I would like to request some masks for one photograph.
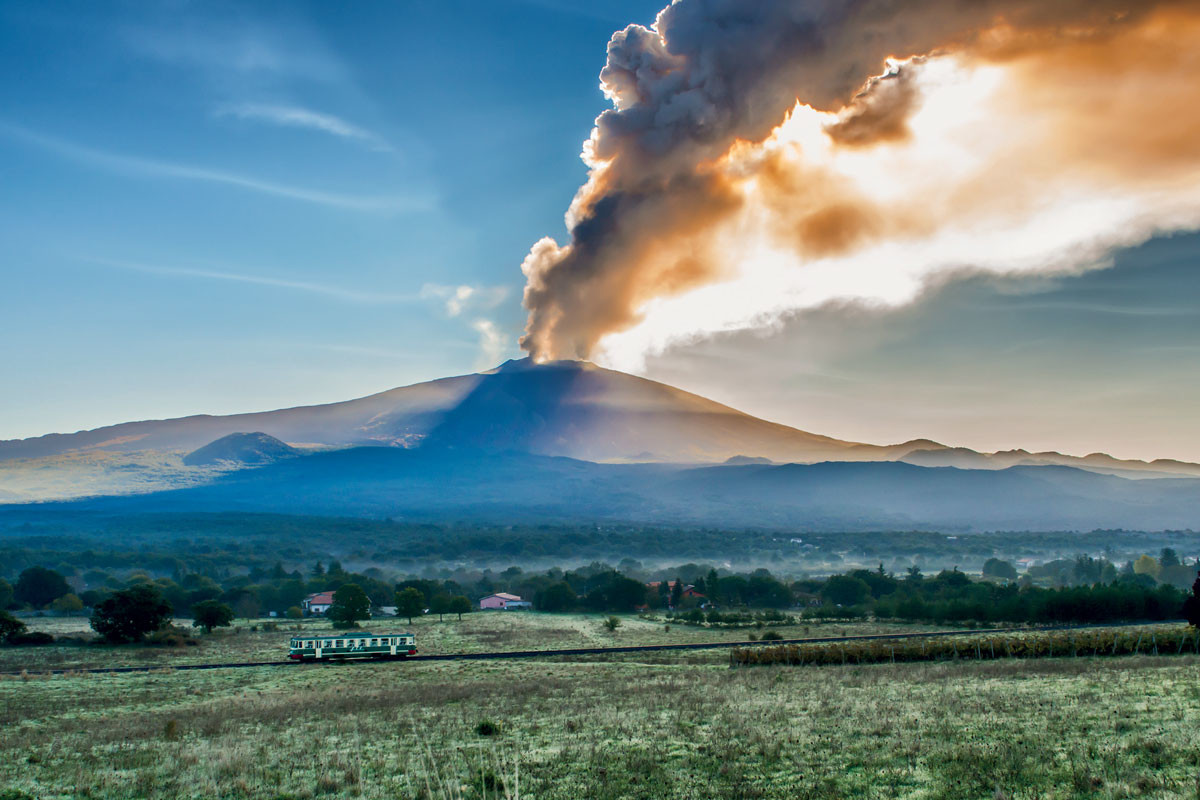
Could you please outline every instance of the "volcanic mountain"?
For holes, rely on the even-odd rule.
[[[158,421],[133,422],[76,433],[0,442],[0,460],[52,456],[81,451],[191,451],[232,433],[259,432],[288,443],[333,446],[378,445],[525,452],[602,461],[652,461],[717,462],[741,454],[781,461],[856,460],[887,457],[891,449],[855,444],[768,422],[673,387],[584,362],[566,361],[537,365],[527,359],[510,361],[491,371],[420,383],[345,402],[229,416],[196,416]]]
[[[454,455],[516,453],[614,463],[736,464],[901,461],[922,466],[993,470],[1027,466],[1069,466],[1126,477],[1200,476],[1200,466],[1172,461],[1120,461],[1098,453],[1083,458],[1018,450],[987,454],[923,439],[887,446],[849,442],[769,422],[671,386],[574,360],[537,364],[525,359],[510,361],[490,371],[430,381],[339,403],[226,416],[199,416],[127,423],[87,431],[0,442],[0,502],[151,491],[206,483],[214,474],[266,464],[297,452],[371,446]]]

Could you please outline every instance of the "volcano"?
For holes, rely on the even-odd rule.
[[[1200,477],[1200,466],[1176,461],[1122,461],[1098,453],[1083,457],[1012,450],[989,454],[920,439],[888,446],[846,441],[763,420],[678,388],[580,361],[535,362],[521,358],[488,371],[425,382],[343,402],[227,416],[200,416],[126,423],[93,430],[0,442],[0,503],[143,492],[197,485],[232,470],[259,468],[279,458],[320,450],[371,447],[462,457],[514,453],[613,464],[648,463],[688,465],[903,461],[924,467],[994,470],[1028,466],[1070,466],[1121,477]]]
[[[345,402],[229,416],[195,416],[158,421],[134,422],[74,433],[0,442],[0,459],[52,457],[81,451],[113,452],[195,450],[232,433],[257,432],[294,445],[431,447],[492,451],[510,450],[599,461],[719,462],[741,454],[781,461],[856,460],[887,457],[889,449],[848,442],[765,421],[699,396],[660,383],[575,360],[539,364],[523,359],[509,361],[493,370],[412,385]]]

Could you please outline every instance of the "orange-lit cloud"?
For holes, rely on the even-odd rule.
[[[593,356],[619,367],[637,369],[645,355],[721,331],[769,327],[790,314],[830,303],[903,304],[930,285],[969,270],[1002,273],[1079,271],[1101,264],[1111,248],[1140,242],[1160,232],[1200,226],[1200,2],[1104,2],[810,2],[754,4],[681,0],[662,12],[653,30],[632,26],[614,36],[602,82],[615,107],[601,116],[584,153],[592,174],[568,211],[569,242],[539,241],[524,263],[529,321],[522,345],[538,359]]]

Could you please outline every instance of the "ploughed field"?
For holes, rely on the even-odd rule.
[[[1200,764],[1200,658],[1194,655],[943,662],[808,667],[766,666],[730,669],[728,651],[705,651],[497,662],[394,662],[189,672],[9,678],[0,683],[0,789],[40,798],[521,797],[537,798],[858,797],[973,798],[1196,797]],[[440,624],[445,644],[489,646],[480,630],[506,631],[519,641],[498,643],[505,649],[529,645],[506,627],[527,625],[545,640],[558,627],[601,643],[652,635],[629,619],[612,635],[592,616],[474,615]],[[658,626],[664,636],[743,636],[747,633]],[[857,625],[813,627],[812,634],[859,633]],[[247,632],[226,638],[254,641],[261,635]]]

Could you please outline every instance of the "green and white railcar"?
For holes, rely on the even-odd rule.
[[[289,658],[296,660],[322,660],[360,658],[401,658],[416,654],[415,637],[412,633],[394,634],[375,634],[364,632],[348,632],[326,636],[298,636],[291,639],[289,647]]]

